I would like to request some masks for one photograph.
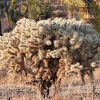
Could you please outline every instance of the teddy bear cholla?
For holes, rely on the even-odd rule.
[[[97,32],[94,30],[92,24],[85,24],[83,20],[78,21],[75,19],[67,19],[56,18],[53,20],[50,19],[46,20],[41,20],[36,22],[36,21],[24,18],[18,21],[16,27],[11,31],[13,32],[6,33],[2,36],[0,38],[0,69],[1,69],[8,66],[12,70],[18,73],[19,72],[25,71],[25,74],[31,74],[34,76],[33,81],[35,84],[41,88],[41,94],[46,93],[43,91],[49,92],[49,87],[53,84],[51,83],[56,83],[60,84],[61,79],[64,77],[68,77],[74,74],[79,76],[77,77],[81,77],[81,78],[84,83],[84,75],[87,74],[93,79],[93,72],[94,70],[97,66],[96,61],[100,59],[100,52],[98,48],[100,47],[100,39]]]

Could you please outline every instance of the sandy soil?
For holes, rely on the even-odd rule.
[[[85,85],[82,85],[80,80],[78,80],[73,77],[72,77],[68,79],[63,79],[61,83],[61,85],[58,92],[57,92],[55,96],[54,96],[53,92],[54,94],[54,84],[50,89],[50,98],[52,99],[43,98],[43,97],[39,95],[39,92],[37,88],[31,84],[27,84],[27,82],[31,79],[30,76],[24,77],[22,82],[18,81],[20,80],[19,77],[16,77],[14,80],[14,74],[8,75],[7,74],[5,70],[4,69],[2,73],[0,73],[0,100],[100,100],[100,68],[96,69],[96,70],[94,74],[94,79],[92,83],[89,78],[89,77],[86,76],[85,79],[86,80]]]

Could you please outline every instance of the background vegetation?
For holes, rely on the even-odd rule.
[[[18,8],[18,0],[11,0],[10,4],[9,13],[9,20],[13,22],[15,22],[20,18],[21,14],[21,13]]]
[[[100,7],[97,5],[96,0],[95,1],[93,0],[62,0],[62,3],[67,3],[68,7],[69,14],[70,12],[71,14],[71,18],[72,16],[72,15],[75,10],[79,11],[79,15],[78,18],[80,19],[84,19],[86,23],[92,23],[93,24],[95,29],[100,33]]]
[[[24,3],[23,4],[24,8],[26,8],[24,12],[21,14],[24,15],[26,17],[36,20],[46,19],[52,17],[52,12],[53,10],[51,5],[50,2],[42,0],[28,0]]]
[[[63,16],[63,14],[62,15],[63,18],[72,18],[74,17],[78,19],[78,20],[83,19],[84,19],[86,23],[91,23],[93,24],[95,29],[100,33],[100,6],[99,2],[96,1],[98,0],[20,0],[20,3],[19,0],[0,0],[0,23],[1,23],[0,27],[0,35],[1,33],[2,28],[1,25],[2,25],[1,20],[1,19],[5,17],[8,23],[9,23],[9,27],[13,26],[12,25],[11,23],[16,23],[16,21],[23,17],[24,17],[36,20],[36,21],[38,20],[52,18],[56,17],[55,14],[56,12],[60,13],[62,10],[62,13],[65,13],[63,10],[63,7],[66,6],[68,7],[66,8],[64,8],[64,10],[66,9],[66,14],[67,12],[66,16]],[[60,12],[59,10],[60,8]]]

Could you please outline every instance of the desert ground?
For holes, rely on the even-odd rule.
[[[92,82],[88,76],[85,76],[85,84],[82,84],[82,82],[76,78],[74,76],[67,79],[63,78],[62,79],[60,87],[55,96],[54,93],[54,85],[51,86],[50,91],[50,98],[44,98],[40,95],[38,90],[37,87],[36,87],[30,82],[28,81],[32,79],[33,78],[29,75],[26,77],[23,76],[23,80],[20,80],[20,74],[19,76],[17,75],[16,77],[15,73],[13,73],[7,74],[7,73],[6,69],[2,70],[0,73],[0,100],[100,100],[100,68],[99,68],[95,70],[94,75],[94,79]]]

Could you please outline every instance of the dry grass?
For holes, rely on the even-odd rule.
[[[88,76],[85,77],[86,81],[85,85],[82,85],[80,81],[72,77],[71,78],[66,80],[64,79],[62,80],[60,88],[58,92],[54,97],[54,93],[53,95],[54,88],[54,84],[50,89],[50,99],[45,99],[39,95],[39,92],[36,87],[35,87],[31,84],[26,84],[27,82],[24,76],[23,82],[19,82],[17,79],[19,78],[17,76],[15,79],[15,83],[13,79],[14,75],[10,75],[7,77],[4,69],[3,72],[3,76],[0,72],[0,100],[100,100],[100,67],[98,70],[97,68],[95,72],[94,73],[94,77],[95,79],[92,84]],[[28,82],[31,78],[31,76],[28,76],[29,79]]]

